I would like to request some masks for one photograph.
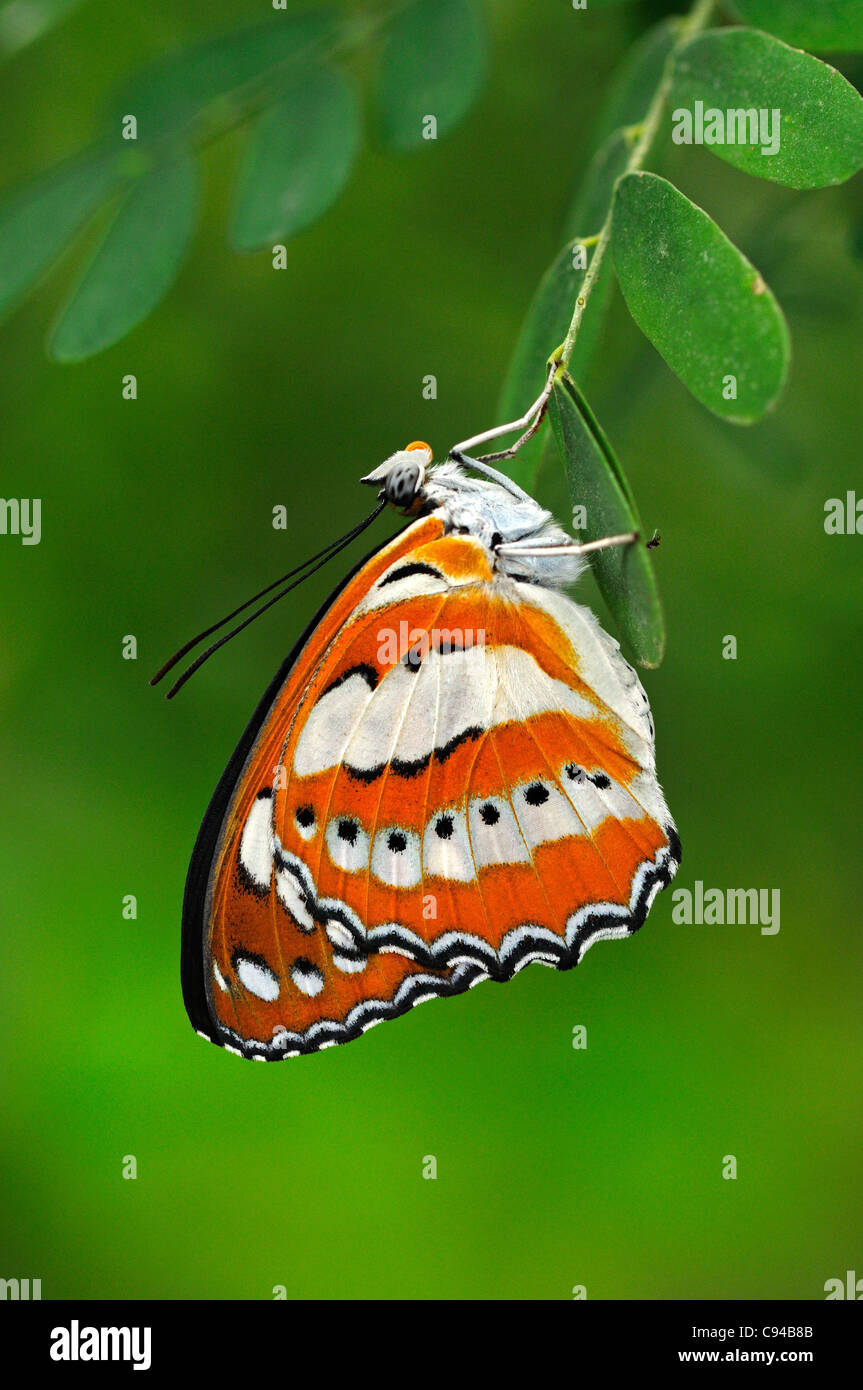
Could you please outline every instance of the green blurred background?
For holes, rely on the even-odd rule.
[[[668,891],[633,941],[596,948],[572,974],[531,967],[509,984],[419,1009],[352,1044],[278,1066],[252,1066],[194,1037],[184,1013],[178,975],[180,906],[187,861],[208,797],[263,687],[339,574],[325,570],[226,650],[169,706],[146,681],[175,645],[353,523],[369,503],[356,478],[410,438],[427,438],[438,451],[491,424],[509,353],[539,276],[554,254],[607,81],[634,37],[670,6],[629,4],[574,15],[567,0],[487,0],[493,63],[483,98],[457,134],[405,157],[367,147],[347,192],[327,217],[289,245],[289,271],[228,251],[224,232],[240,138],[207,151],[205,217],[176,287],[150,319],[119,345],[75,368],[47,362],[42,343],[83,245],[0,330],[3,495],[43,498],[43,539],[37,548],[2,537],[3,1190],[2,1276],[42,1278],[43,1297],[269,1298],[280,1283],[291,1298],[569,1298],[583,1284],[589,1298],[824,1298],[824,1281],[863,1267],[860,1239],[860,845],[861,537],[825,535],[824,501],[861,488],[862,182],[804,195],[745,178],[702,150],[678,150],[660,167],[714,216],[761,270],[786,310],[795,348],[789,389],[772,419],[748,431],[720,424],[692,401],[615,301],[588,392],[629,473],[646,526],[663,532],[656,561],[668,617],[668,659],[644,680],[655,712],[660,773],[685,846],[678,885],[781,889],[781,929],[673,925]],[[88,0],[57,29],[4,64],[0,184],[5,187],[83,145],[116,81],[153,56],[264,13],[254,0],[160,0],[144,9]],[[288,505],[289,531],[272,530],[272,506]],[[137,374],[139,400],[121,399],[121,377]],[[121,659],[123,635],[137,635],[138,661]],[[384,518],[351,558],[395,528]],[[138,896],[138,920],[123,920],[123,895]],[[438,400],[421,397],[425,374],[438,376]],[[124,1155],[136,1155],[138,1180],[122,1180]],[[722,660],[725,635],[737,636],[738,660]],[[572,1049],[574,1025],[587,1026],[587,1050]],[[423,1156],[434,1154],[439,1177],[422,1180]],[[738,1158],[737,1181],[721,1178],[727,1154]],[[603,611],[588,577],[578,596]]]

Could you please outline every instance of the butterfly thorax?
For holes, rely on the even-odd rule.
[[[584,561],[577,555],[517,556],[510,553],[504,556],[497,553],[498,546],[515,542],[551,547],[572,544],[572,539],[556,522],[551,514],[528,496],[518,497],[493,481],[471,476],[460,465],[447,462],[431,469],[422,490],[421,515],[434,514],[440,517],[448,533],[469,534],[487,549],[491,566],[496,573],[553,588],[560,588],[573,584],[584,568]]]

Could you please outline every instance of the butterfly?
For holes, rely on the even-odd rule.
[[[231,758],[204,817],[189,867],[183,906],[181,975],[186,1010],[201,1036],[245,1058],[279,1061],[341,1044],[429,999],[462,993],[483,980],[507,981],[531,961],[568,970],[595,941],[629,936],[643,924],[656,893],[670,882],[680,861],[680,843],[656,776],[653,721],[642,683],[591,612],[564,593],[585,567],[584,551],[638,539],[627,535],[578,546],[528,494],[486,462],[456,451],[435,467],[429,445],[414,441],[361,480],[380,488],[373,515],[313,560],[323,564],[390,503],[410,521],[343,579],[276,673]]]

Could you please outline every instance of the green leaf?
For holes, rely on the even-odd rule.
[[[424,121],[427,116],[435,117],[438,137],[447,134],[459,123],[477,96],[486,69],[486,44],[483,23],[473,0],[415,0],[392,23],[388,40],[381,57],[377,93],[382,139],[394,149],[407,150],[425,144]]]
[[[283,65],[307,59],[331,32],[333,25],[332,10],[286,16],[211,39],[170,55],[133,76],[112,105],[116,121],[127,115],[136,116],[138,141],[160,138],[189,124],[209,105],[267,77]]]
[[[4,315],[31,287],[115,185],[118,178],[115,158],[100,151],[90,153],[56,168],[13,194],[0,208],[0,316]]]
[[[793,45],[822,51],[845,52],[863,52],[863,0],[734,0],[733,6],[744,20],[775,35]]]
[[[82,0],[6,0],[0,6],[0,61],[12,56],[41,38],[60,22],[80,4]]]
[[[663,74],[666,62],[679,32],[680,17],[670,17],[649,28],[631,47],[626,57],[614,74],[596,129],[596,141],[599,145],[611,134],[621,128],[639,124],[644,120]]]
[[[641,529],[629,485],[605,435],[580,391],[567,374],[559,374],[549,404],[549,413],[556,441],[567,473],[573,505],[582,504],[586,510],[587,527],[579,533],[579,539],[593,540]],[[661,603],[649,552],[642,537],[638,542],[597,551],[591,557],[591,567],[600,590],[614,618],[623,641],[639,665],[652,668],[661,664],[665,647],[665,630]]]
[[[232,243],[239,250],[253,250],[294,236],[323,214],[342,191],[350,175],[360,138],[359,110],[354,90],[341,75],[316,64],[292,78],[277,104],[265,113],[252,135],[240,173],[234,211]]]
[[[788,330],[777,302],[756,270],[707,214],[667,181],[649,173],[631,173],[618,182],[613,209],[612,244],[616,272],[628,308],[641,329],[696,398],[716,414],[729,421],[749,424],[760,418],[777,400],[786,379],[790,352]]]
[[[49,354],[59,361],[76,361],[92,355],[123,337],[154,308],[173,282],[193,230],[197,206],[197,181],[195,163],[184,154],[141,178],[129,193],[80,282],[64,305],[49,341]]]
[[[673,129],[675,143],[704,143],[713,154],[755,176],[800,189],[842,183],[863,166],[863,98],[840,73],[823,62],[757,30],[740,28],[709,31],[693,39],[680,50],[675,63]]]

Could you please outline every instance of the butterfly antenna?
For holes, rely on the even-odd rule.
[[[217,650],[283,597],[331,559],[349,544],[376,519],[387,504],[383,499],[370,514],[341,537],[263,589],[223,618],[183,645],[157,672],[149,681],[152,686],[158,684],[171,669],[198,644],[273,590],[290,580],[294,581],[205,651],[189,667],[167,693],[166,698],[171,699],[201,665]]]

